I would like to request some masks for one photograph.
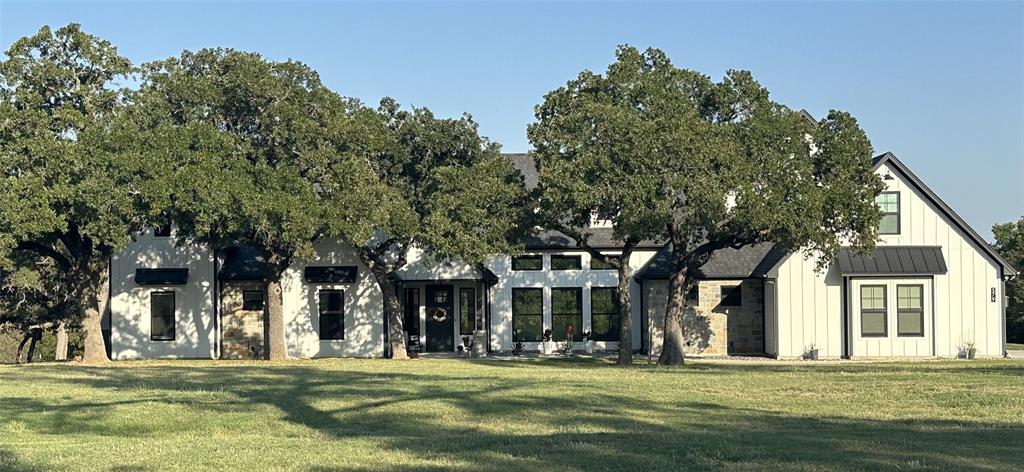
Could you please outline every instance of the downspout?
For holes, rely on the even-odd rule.
[[[484,295],[485,299],[484,308],[485,328],[487,340],[486,351],[489,355],[492,351],[491,326],[491,300],[490,291],[491,285],[485,282],[484,285]]]
[[[214,359],[220,359],[223,349],[223,339],[221,331],[220,309],[219,305],[220,295],[219,264],[219,257],[216,250],[212,250],[213,258],[213,290],[211,295],[212,299],[214,323],[214,331],[216,340],[214,344],[215,349],[214,354]]]
[[[852,356],[850,351],[849,328],[849,310],[848,305],[849,293],[849,278],[844,276],[842,279],[843,284],[841,294],[841,301],[842,305],[841,309],[842,331],[842,343],[841,341],[842,348],[841,357],[845,359],[850,359]]]
[[[112,292],[113,278],[112,274],[113,264],[113,256],[108,256],[107,281],[108,297],[105,309],[105,313],[101,313],[101,333],[106,333],[103,335],[106,353],[108,359],[112,359],[112,332],[113,328],[112,315],[113,311],[112,309],[113,301]],[[103,329],[103,320],[106,319],[106,330]]]

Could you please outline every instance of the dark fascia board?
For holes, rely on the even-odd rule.
[[[808,121],[813,124],[817,124],[817,120],[805,109],[802,109],[797,112],[801,115]]]
[[[920,191],[956,225],[995,262],[1003,268],[1004,274],[1012,276],[1018,274],[1017,270],[1004,259],[971,227],[904,164],[891,152],[887,152],[873,159],[873,171],[885,164],[889,163]]]

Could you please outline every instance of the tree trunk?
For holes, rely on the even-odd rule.
[[[281,281],[282,275],[285,268],[283,261],[278,257],[272,256],[267,258],[268,266],[268,277],[265,283],[266,305],[264,323],[264,360],[286,360],[287,357],[283,315],[283,293]]]
[[[42,338],[43,332],[42,328],[37,327],[30,329],[31,342],[30,342],[26,360],[27,360],[27,363],[31,363],[35,360],[36,356],[36,348],[38,343]]]
[[[632,365],[633,354],[632,335],[632,330],[630,286],[630,281],[631,269],[629,265],[629,259],[631,255],[631,251],[624,251],[620,259],[620,263],[617,272],[618,272],[617,295],[619,299],[620,309],[620,334],[617,364],[621,366],[627,366]]]
[[[17,364],[21,364],[23,361],[22,355],[24,351],[24,347],[28,342],[31,338],[31,329],[29,329],[24,335],[22,340],[19,345],[16,352],[16,356],[15,360]]]
[[[408,358],[405,344],[402,307],[398,296],[398,292],[390,274],[382,271],[372,271],[373,274],[382,292],[384,313],[388,321],[388,326],[387,341],[390,347],[391,354],[391,358],[403,360]]]
[[[80,287],[80,306],[83,316],[82,325],[84,333],[84,343],[83,362],[88,363],[104,363],[109,361],[106,351],[102,330],[102,317],[107,305],[109,272],[109,266],[106,257],[84,263],[85,267],[79,273]]]
[[[57,326],[56,335],[55,360],[60,361],[67,360],[68,342],[68,336],[65,324],[64,322],[59,322]]]
[[[665,317],[663,343],[658,365],[682,365],[685,357],[684,351],[683,328],[683,314],[685,309],[686,287],[688,279],[688,270],[684,269],[673,272],[670,278],[669,289],[669,301]]]

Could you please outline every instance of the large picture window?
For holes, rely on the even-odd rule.
[[[864,285],[860,287],[861,333],[862,337],[883,337],[887,336],[886,293],[886,287],[883,285]]]
[[[472,288],[461,288],[459,293],[460,323],[460,335],[471,335],[475,329],[476,319],[475,290]]]
[[[900,336],[924,336],[924,312],[923,308],[924,296],[923,285],[897,285],[896,289],[897,297],[897,334]]]
[[[524,255],[522,256],[516,256],[512,258],[512,270],[517,271],[538,271],[543,270],[543,255]]]
[[[599,341],[618,341],[620,337],[620,306],[616,288],[612,287],[591,288],[591,324],[592,340]]]
[[[573,326],[573,339],[581,339],[582,321],[582,288],[575,287],[571,288],[551,288],[552,339],[556,341],[563,341],[568,339],[567,330],[569,326]]]
[[[321,340],[344,340],[344,291],[340,290],[321,290],[319,293],[319,332]]]
[[[176,336],[175,325],[175,313],[176,309],[175,304],[175,292],[163,291],[165,292],[152,292],[150,301],[151,315],[151,341],[174,341]]]
[[[883,192],[876,197],[876,203],[882,212],[883,217],[879,225],[879,234],[900,234],[900,218],[899,214],[900,204],[900,199],[899,192]]]
[[[512,288],[512,310],[513,342],[534,342],[542,340],[543,328],[543,288]]]

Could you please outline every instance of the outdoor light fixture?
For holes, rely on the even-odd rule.
[[[894,179],[890,173],[887,173],[883,178],[883,179],[888,181],[890,180],[894,180]]]

